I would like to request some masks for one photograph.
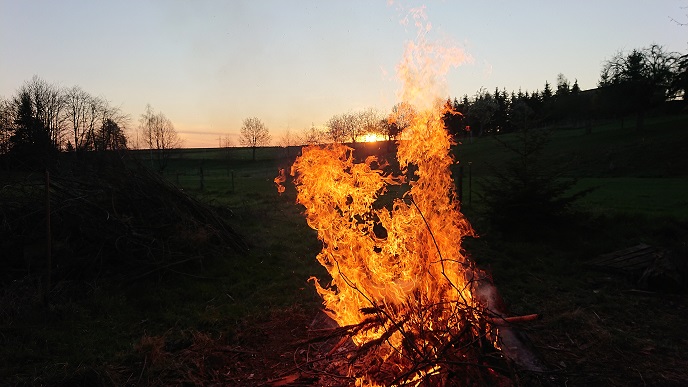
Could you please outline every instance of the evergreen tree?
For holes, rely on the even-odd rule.
[[[555,93],[556,97],[564,97],[568,95],[569,94],[571,90],[569,82],[567,78],[561,73],[559,73],[557,77],[557,89]]]
[[[553,95],[552,91],[551,86],[547,80],[545,83],[545,86],[541,94],[541,95],[543,102],[546,102],[550,100]]]
[[[568,194],[575,181],[571,179],[562,179],[563,170],[556,168],[546,160],[543,153],[549,140],[549,132],[542,129],[531,129],[526,126],[519,130],[516,139],[508,142],[495,137],[514,158],[498,168],[492,165],[490,178],[483,179],[480,183],[482,187],[481,196],[486,205],[485,212],[495,229],[516,237],[535,237],[551,231],[553,226],[557,226],[568,215],[570,205],[575,200],[590,191],[582,191],[572,195]],[[518,105],[524,101],[517,101]]]
[[[56,150],[53,145],[49,129],[43,123],[36,115],[38,109],[34,105],[30,93],[24,90],[19,93],[14,102],[16,107],[15,131],[10,138],[11,147],[10,152],[16,159],[27,165],[37,166],[37,163],[45,167],[52,158]]]
[[[509,105],[510,102],[507,95],[506,90],[500,92],[498,88],[495,88],[494,99],[497,106],[495,113],[494,119],[494,123],[495,129],[501,133],[508,132],[510,128],[509,127],[508,115]]]
[[[448,132],[454,136],[458,136],[462,131],[462,126],[463,114],[455,108],[455,106],[449,98],[445,102],[444,108],[445,112],[443,118],[444,125]]]
[[[575,79],[574,83],[571,88],[571,93],[575,95],[579,93],[580,93],[581,90],[578,84],[577,79]]]

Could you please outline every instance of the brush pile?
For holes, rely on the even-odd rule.
[[[5,281],[43,273],[50,256],[53,283],[63,280],[92,280],[103,277],[126,280],[134,280],[167,270],[174,270],[182,265],[202,264],[204,257],[231,254],[247,249],[243,239],[224,221],[231,213],[219,214],[219,210],[200,202],[166,181],[163,177],[139,165],[129,166],[120,159],[99,159],[93,163],[82,162],[50,173],[48,184],[43,174],[15,175],[0,186],[0,251],[4,252],[0,263]]]

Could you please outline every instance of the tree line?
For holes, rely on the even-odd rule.
[[[13,96],[7,99],[0,97],[0,155],[7,155],[9,159],[28,166],[46,166],[60,152],[120,151],[130,148],[147,148],[159,150],[156,157],[164,159],[167,150],[179,147],[181,143],[172,123],[162,112],[155,112],[149,104],[139,120],[138,130],[133,139],[125,133],[130,126],[131,118],[118,107],[113,105],[105,98],[93,95],[84,90],[80,86],[64,87],[49,83],[38,76],[35,76],[20,87]]]
[[[49,83],[35,75],[31,80],[23,84],[11,99],[0,99],[0,154],[10,154],[25,161],[44,161],[60,151],[79,151],[124,149],[127,145],[127,139],[124,133],[128,118],[119,108],[111,105],[106,99],[93,96],[78,86],[63,88]]]
[[[670,100],[685,98],[688,87],[688,55],[667,51],[662,46],[654,44],[648,47],[618,52],[603,63],[597,88],[582,91],[576,79],[572,84],[563,74],[559,74],[555,85],[545,82],[543,90],[508,92],[504,89],[480,90],[472,97],[446,99],[444,122],[449,131],[458,136],[480,136],[490,133],[507,133],[530,127],[563,126],[585,126],[589,129],[594,120],[616,118],[623,120],[634,115],[637,129],[642,127],[646,113]],[[78,86],[59,87],[35,76],[8,99],[0,98],[0,155],[8,154],[25,162],[44,162],[60,151],[74,152],[120,150],[130,147],[155,149],[159,166],[162,170],[170,150],[182,145],[172,123],[163,113],[154,111],[149,104],[140,118],[135,138],[125,135],[132,119],[118,107],[101,97],[94,96]],[[399,134],[411,121],[414,107],[400,102],[387,113],[371,108],[334,115],[320,129],[313,125],[296,133],[286,132],[277,142],[283,147],[331,142],[355,142],[368,140],[367,136],[376,135],[376,139],[396,140]],[[267,128],[257,117],[244,119],[240,137],[241,144],[253,148],[269,145],[271,137]]]
[[[688,55],[668,51],[659,45],[654,44],[644,48],[634,49],[628,52],[620,51],[603,63],[597,88],[582,91],[576,78],[572,83],[564,74],[559,74],[554,85],[546,81],[542,90],[528,91],[512,91],[496,88],[492,91],[480,89],[471,97],[465,95],[461,98],[448,98],[445,103],[444,123],[448,130],[456,136],[468,137],[507,133],[529,128],[561,126],[576,127],[584,126],[589,133],[592,123],[597,120],[616,119],[636,118],[636,128],[641,129],[647,112],[662,106],[669,100],[685,99],[688,86]],[[374,133],[389,140],[395,140],[400,132],[408,125],[414,112],[412,106],[400,102],[387,115],[371,108],[334,115],[320,129],[313,126],[295,134],[288,132],[280,138],[279,145],[288,146],[332,142],[355,142],[363,140],[365,134]]]
[[[603,63],[597,88],[582,91],[575,79],[572,85],[563,74],[559,74],[555,86],[546,81],[542,90],[510,92],[496,88],[492,93],[483,89],[470,99],[466,94],[462,99],[447,100],[453,110],[463,113],[459,115],[445,115],[445,123],[452,132],[479,136],[489,133],[504,133],[530,127],[568,126],[573,127],[585,126],[589,132],[592,121],[603,119],[621,119],[636,117],[636,129],[641,129],[647,112],[662,106],[668,101],[685,98],[688,85],[688,55],[667,51],[661,46],[654,44],[649,47],[618,52]]]

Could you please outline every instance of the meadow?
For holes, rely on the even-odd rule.
[[[288,169],[300,149],[260,148],[254,162],[248,149],[186,149],[175,152],[163,174],[165,179],[188,195],[215,208],[248,245],[246,252],[205,250],[203,238],[187,240],[204,258],[139,279],[124,281],[103,275],[75,284],[60,284],[80,291],[57,292],[48,305],[18,295],[22,289],[30,292],[35,285],[18,277],[4,285],[1,303],[19,311],[0,315],[0,385],[194,385],[218,383],[256,387],[294,372],[300,343],[319,316],[321,303],[308,277],[328,278],[324,269],[314,260],[321,247],[314,231],[308,227],[289,181],[284,195],[278,195],[273,180],[281,167]],[[519,375],[523,384],[583,386],[684,385],[688,380],[688,342],[684,329],[688,314],[684,280],[682,289],[640,289],[635,278],[628,273],[601,271],[586,264],[592,257],[643,243],[670,251],[685,265],[688,255],[688,115],[649,118],[642,132],[612,122],[593,126],[591,135],[582,128],[553,129],[545,154],[550,163],[565,166],[565,178],[577,179],[573,190],[596,188],[576,202],[569,222],[550,233],[533,228],[531,238],[514,238],[491,229],[481,204],[481,179],[490,179],[490,171],[512,157],[491,137],[463,139],[452,149],[456,156],[455,177],[463,165],[463,179],[456,184],[463,192],[462,210],[471,222],[479,237],[464,240],[464,248],[480,267],[490,272],[513,315],[539,313],[542,319],[521,326],[551,371],[544,375]],[[516,141],[512,135],[503,135],[502,141]],[[136,156],[146,166],[145,152]]]

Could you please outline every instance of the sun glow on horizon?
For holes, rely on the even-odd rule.
[[[386,141],[387,139],[384,135],[377,133],[367,133],[360,136],[359,139],[360,142],[371,142]]]

